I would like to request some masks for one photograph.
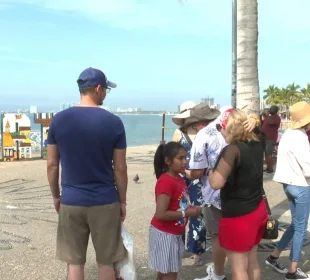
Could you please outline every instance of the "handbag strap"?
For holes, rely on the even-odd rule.
[[[184,133],[181,134],[185,137],[185,138],[190,146],[191,148],[193,143],[188,134]]]
[[[265,202],[268,214],[270,217],[272,215],[269,203],[263,187],[262,185],[263,198]]]

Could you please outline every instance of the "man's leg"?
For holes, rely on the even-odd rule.
[[[84,280],[84,265],[76,265],[68,264],[67,267],[67,280]]]
[[[266,172],[273,173],[273,158],[272,156],[275,144],[275,141],[270,140],[266,140],[265,155],[266,162],[267,168]]]
[[[213,235],[215,236],[212,236],[212,257],[214,264],[214,271],[217,276],[224,276],[225,272],[225,263],[226,257],[225,250],[220,247],[219,240],[217,235]]]
[[[121,233],[121,228],[120,203],[115,203],[102,206],[97,206],[89,207],[87,215],[91,236],[96,254],[96,259],[98,264],[99,274],[99,280],[115,280],[114,262],[115,263],[122,260],[126,257],[126,251],[124,247],[122,238]]]
[[[209,233],[212,237],[212,259],[214,263],[214,270],[213,270],[209,267],[207,268],[208,274],[212,274],[211,273],[215,274],[216,279],[223,279],[225,276],[225,266],[226,254],[224,249],[222,249],[219,243],[218,235],[219,229],[219,224],[221,216],[221,211],[213,206],[209,207],[206,206],[204,211],[206,227]]]
[[[88,244],[89,234],[89,230],[88,225],[86,219],[86,207],[60,205],[59,217],[57,235],[57,258],[62,261],[67,263],[67,280],[84,280],[84,265],[86,261],[86,253]]]
[[[99,280],[115,280],[116,278],[115,274],[114,267],[113,265],[104,265],[98,264],[99,278]]]

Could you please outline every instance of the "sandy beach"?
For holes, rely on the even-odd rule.
[[[0,162],[1,174],[0,187],[0,280],[7,280],[64,280],[66,273],[66,266],[55,259],[55,246],[57,219],[57,215],[54,210],[46,177],[46,162],[42,160],[25,162]],[[134,240],[135,248],[135,254],[138,279],[155,279],[155,273],[147,268],[148,250],[148,233],[149,223],[155,209],[154,194],[155,178],[152,165],[153,157],[156,146],[128,147],[128,172],[129,176],[128,197],[128,211],[125,223]],[[273,182],[271,176],[265,176],[265,187],[274,215],[284,222],[289,222],[290,216],[286,199],[280,185]],[[185,280],[205,276],[205,266],[194,267],[188,253],[184,258],[180,278]],[[263,279],[283,279],[283,276],[276,273],[265,267],[264,260],[273,246],[272,242],[268,241],[260,247],[259,257],[262,265]],[[86,270],[86,280],[96,280],[97,274],[93,246],[89,246]],[[304,257],[300,267],[307,272],[310,268],[310,246],[305,246],[303,253]],[[206,263],[211,262],[211,254],[209,250],[204,256]],[[132,180],[137,173],[141,181],[137,184]],[[286,251],[283,257],[284,264],[288,262]],[[230,280],[229,266],[227,266],[227,275]]]

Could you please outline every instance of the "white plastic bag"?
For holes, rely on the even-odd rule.
[[[124,247],[125,247],[127,251],[127,255],[125,259],[116,263],[115,268],[116,280],[136,280],[136,276],[134,259],[133,248],[133,241],[126,228],[123,223],[122,226],[122,231],[121,233],[123,241]]]

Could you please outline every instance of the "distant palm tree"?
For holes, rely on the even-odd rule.
[[[238,0],[237,13],[237,104],[238,108],[242,108],[246,106],[245,110],[249,113],[259,113],[260,107],[259,81],[258,76],[258,4],[257,0]]]
[[[310,83],[308,83],[306,87],[306,88],[301,89],[302,99],[308,102],[310,102]]]
[[[266,104],[270,105],[271,104],[279,104],[280,102],[280,97],[279,95],[280,89],[274,85],[270,85],[267,89],[264,90],[264,93],[266,93],[263,97],[264,100],[266,100]]]
[[[300,86],[299,85],[295,85],[295,83],[292,83],[288,85],[287,88],[289,96],[288,101],[288,106],[292,106],[295,103],[302,100],[302,95],[299,90],[300,88]]]

